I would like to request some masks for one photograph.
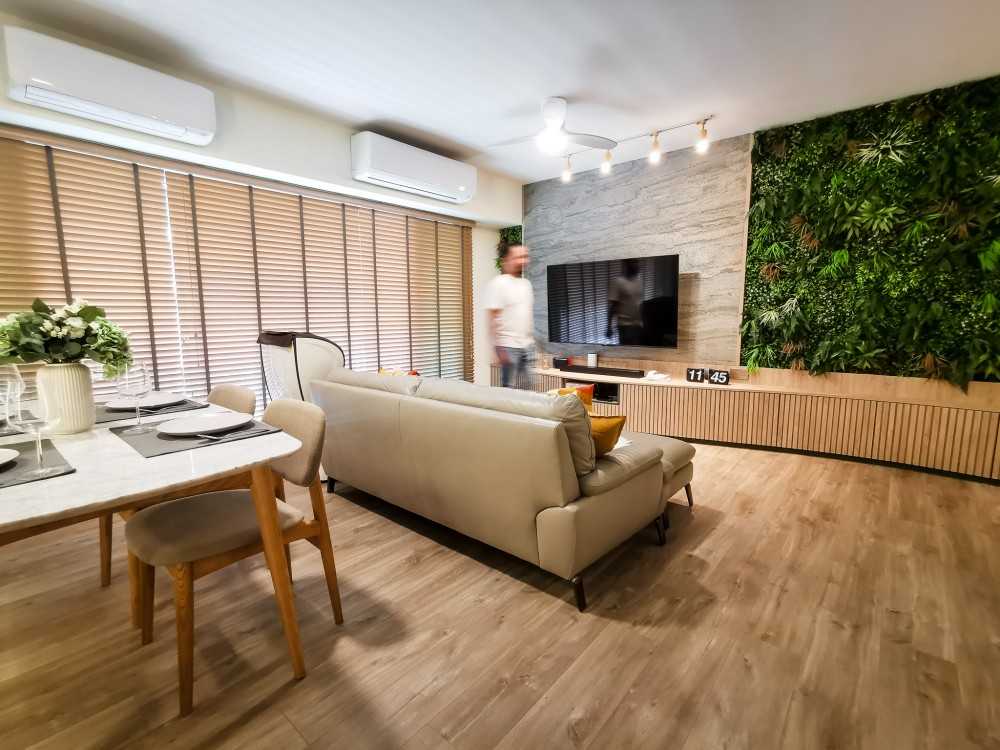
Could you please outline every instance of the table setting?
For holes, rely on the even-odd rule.
[[[272,462],[295,453],[303,444],[288,433],[235,411],[154,389],[151,368],[133,353],[127,334],[107,318],[104,310],[81,299],[55,308],[36,298],[30,310],[0,318],[0,547],[68,526],[101,518],[102,529],[114,513],[129,516],[150,505],[207,492],[241,488],[249,488],[296,678],[304,676],[305,670],[279,521]],[[95,404],[91,371],[83,360],[99,363],[105,379],[115,383],[117,393],[103,404]],[[34,384],[25,383],[27,374],[34,374]]]

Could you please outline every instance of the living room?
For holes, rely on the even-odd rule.
[[[996,3],[813,2],[607,3],[314,2],[0,0],[0,18],[0,532],[0,734],[3,747],[589,747],[993,747],[1000,743],[1000,545],[1000,52]]]

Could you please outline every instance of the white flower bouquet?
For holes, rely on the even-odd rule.
[[[0,363],[30,363],[65,364],[90,359],[103,365],[103,373],[106,378],[118,377],[131,363],[132,357],[127,334],[118,326],[107,319],[104,310],[82,299],[74,299],[72,303],[58,307],[51,307],[40,299],[35,299],[30,311],[10,314],[0,322]]]

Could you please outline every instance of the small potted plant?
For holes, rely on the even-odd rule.
[[[95,414],[90,370],[82,362],[85,358],[103,364],[103,375],[108,378],[118,377],[131,364],[132,358],[127,334],[118,326],[107,319],[104,310],[82,299],[75,299],[69,304],[54,308],[36,297],[30,311],[12,313],[0,322],[0,363],[44,363],[37,373],[37,385],[47,419],[53,423],[53,433],[68,434],[89,430],[94,424]]]

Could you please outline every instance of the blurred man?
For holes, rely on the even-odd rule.
[[[619,339],[618,343],[622,345],[640,345],[642,340],[642,314],[641,309],[643,293],[643,286],[638,259],[628,259],[624,261],[623,275],[612,280],[608,292],[609,306],[606,336],[610,339],[613,334],[613,323],[617,323]]]
[[[533,334],[533,293],[531,283],[523,276],[528,260],[528,248],[521,244],[508,244],[501,242],[497,249],[503,273],[489,282],[485,292],[485,304],[489,317],[490,330],[497,358],[501,366],[501,379],[503,387],[510,387],[522,382],[528,372],[532,356]]]

